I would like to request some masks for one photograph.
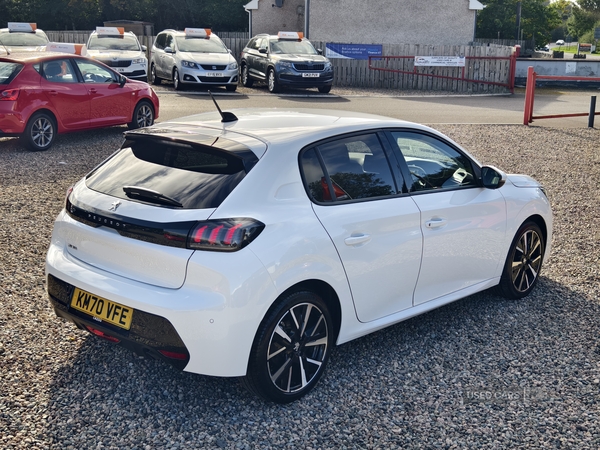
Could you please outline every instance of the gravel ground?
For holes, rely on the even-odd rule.
[[[64,136],[48,153],[29,153],[14,140],[0,140],[0,296],[4,310],[0,317],[0,448],[227,449],[423,448],[448,449],[568,448],[591,449],[600,448],[600,375],[599,222],[600,136],[598,130],[507,126],[462,125],[437,127],[470,150],[481,161],[534,176],[546,185],[555,213],[554,251],[536,290],[523,301],[508,301],[486,291],[336,348],[332,354],[329,367],[316,389],[302,400],[283,406],[263,403],[244,391],[235,380],[205,377],[176,371],[164,363],[139,357],[81,331],[54,316],[45,295],[44,260],[54,218],[62,206],[66,189],[119,146],[124,126]]]

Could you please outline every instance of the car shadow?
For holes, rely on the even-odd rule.
[[[67,436],[75,446],[84,442],[90,428],[94,428],[96,442],[110,443],[111,435],[135,430],[142,449],[144,442],[154,445],[148,433],[189,433],[220,438],[228,446],[235,444],[232,429],[261,422],[261,434],[248,437],[250,443],[267,439],[273,427],[307,428],[292,418],[307,414],[333,414],[327,429],[335,435],[349,425],[335,420],[336,410],[363,422],[377,411],[410,421],[414,411],[428,411],[434,416],[444,409],[449,413],[465,406],[465,390],[476,387],[503,386],[508,389],[544,389],[542,398],[530,399],[529,407],[536,414],[550,414],[552,406],[543,395],[553,399],[569,397],[571,402],[578,402],[576,385],[588,382],[594,376],[594,367],[581,363],[586,360],[594,366],[599,359],[600,346],[588,338],[600,334],[600,304],[542,276],[539,285],[528,298],[516,301],[505,300],[490,289],[335,348],[325,375],[312,393],[290,405],[275,405],[261,401],[245,391],[234,379],[216,378],[180,372],[163,362],[145,358],[89,335],[85,336],[79,349],[66,364],[55,371],[49,388],[45,434],[54,446],[63,444],[56,437]],[[519,412],[524,405],[505,402],[495,406],[510,414]],[[567,353],[573,366],[553,365],[557,355]],[[489,404],[472,407],[485,411]]]

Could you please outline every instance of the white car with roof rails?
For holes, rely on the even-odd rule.
[[[28,51],[44,51],[46,46],[50,42],[45,32],[37,27],[37,24],[33,23],[7,22],[8,27],[0,29],[0,52],[5,53]]]
[[[123,27],[98,27],[90,34],[87,44],[87,55],[105,64],[128,78],[143,81],[147,81],[148,71],[148,60],[145,53],[147,48],[140,43],[136,35],[132,32],[125,32]]]
[[[543,187],[528,175],[508,175],[492,166],[482,165],[451,139],[426,126],[374,115],[314,109],[244,109],[220,113],[208,113],[168,121],[142,130],[128,132],[123,147],[71,188],[64,209],[57,216],[46,261],[47,289],[55,314],[100,337],[189,372],[220,377],[240,377],[245,387],[267,400],[286,404],[310,392],[322,375],[333,347],[493,286],[505,297],[519,299],[533,291],[552,244],[552,212]]]
[[[150,81],[157,86],[163,80],[172,81],[175,89],[179,90],[187,86],[205,87],[224,86],[227,91],[236,91],[238,82],[238,63],[221,39],[209,29],[195,28],[187,28],[183,31],[165,30],[157,35],[152,48],[150,66]]]

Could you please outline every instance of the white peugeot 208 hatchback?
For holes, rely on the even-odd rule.
[[[498,292],[509,298],[522,298],[534,288],[551,247],[552,217],[549,202],[541,185],[526,175],[508,175],[493,167],[482,165],[452,140],[425,126],[373,115],[323,110],[248,109],[204,114],[174,120],[127,133],[123,147],[73,186],[55,224],[46,264],[48,297],[57,315],[73,321],[79,328],[148,356],[158,357],[185,371],[220,377],[241,377],[243,384],[262,398],[281,403],[292,401],[311,391],[323,373],[332,347],[482,290],[497,286]]]

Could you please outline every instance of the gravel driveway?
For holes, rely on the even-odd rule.
[[[531,174],[546,185],[555,213],[554,251],[535,292],[523,301],[505,301],[493,292],[481,293],[334,349],[328,370],[315,390],[300,401],[284,406],[263,403],[244,391],[235,380],[205,377],[176,371],[163,363],[139,357],[81,331],[53,316],[44,291],[44,260],[55,216],[62,207],[66,189],[120,145],[123,127],[63,136],[48,153],[32,153],[21,148],[16,140],[0,140],[0,296],[3,312],[0,317],[0,448],[114,448],[159,449],[220,448],[234,449],[417,448],[562,448],[595,449],[600,448],[600,306],[599,291],[600,155],[598,130],[507,126],[460,125],[438,127],[483,161],[510,171]]]

